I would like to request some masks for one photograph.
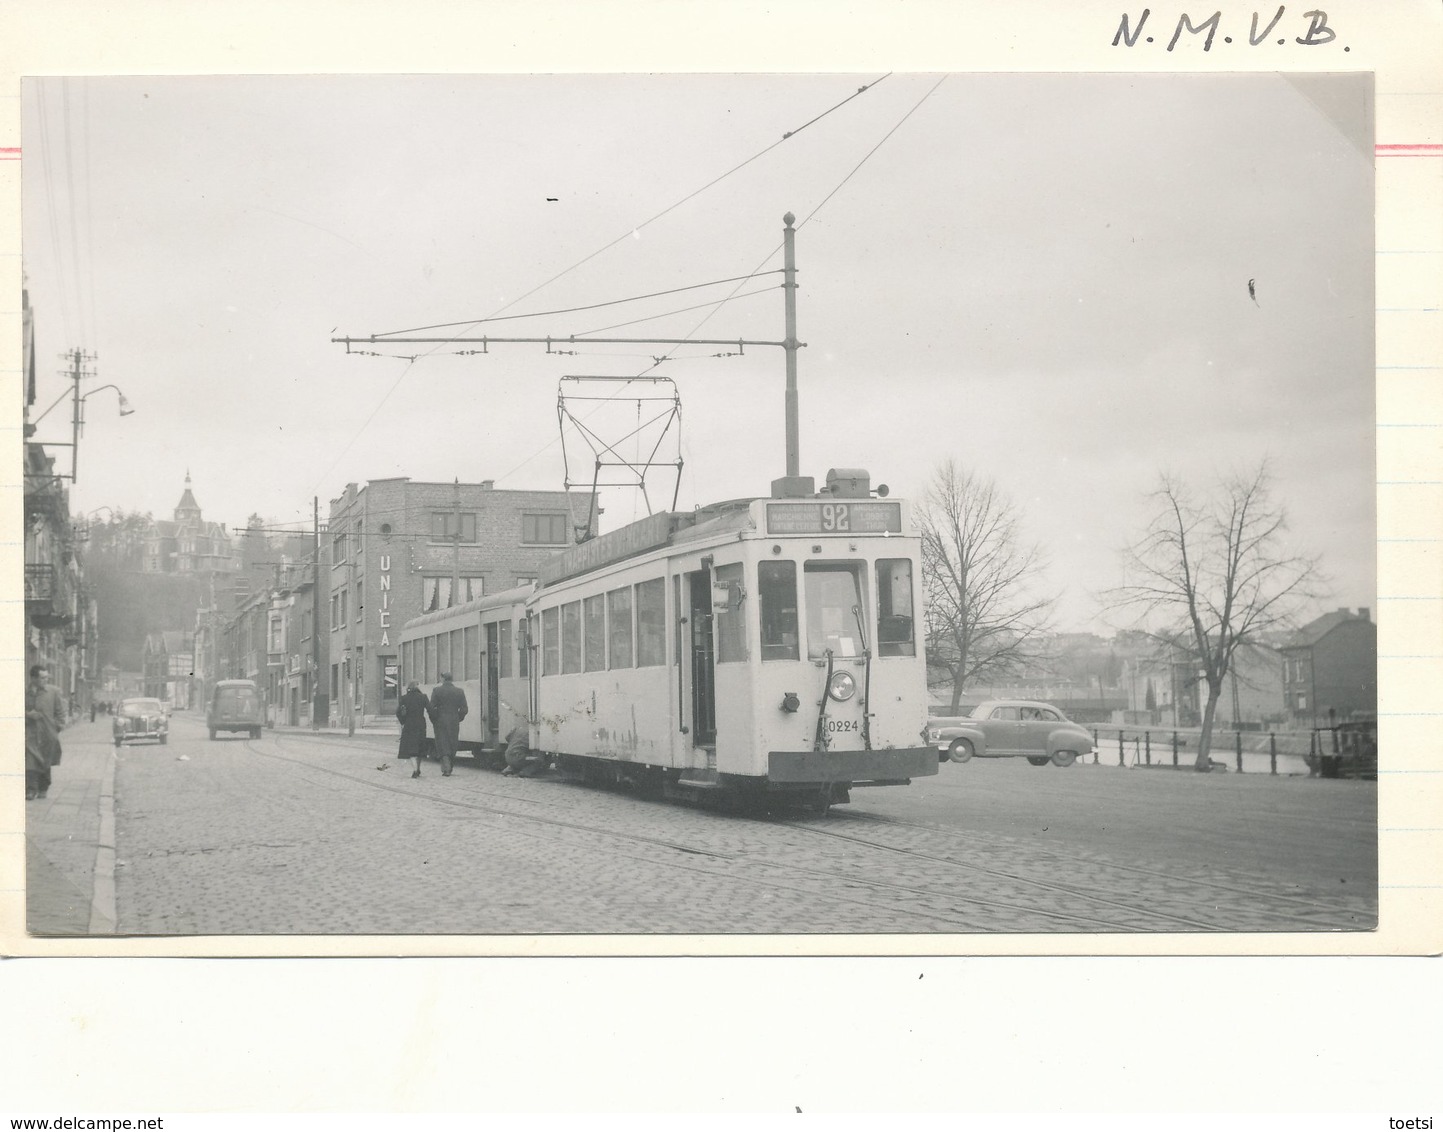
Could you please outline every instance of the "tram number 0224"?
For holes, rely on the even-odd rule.
[[[822,504],[821,511],[821,527],[823,531],[832,532],[845,532],[850,531],[850,515],[849,504]]]
[[[826,722],[826,730],[833,733],[846,732],[855,732],[859,730],[859,723],[855,720],[829,718]]]

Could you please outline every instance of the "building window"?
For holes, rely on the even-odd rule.
[[[277,654],[283,652],[282,629],[282,619],[278,616],[274,616],[269,619],[268,630],[268,653]]]
[[[446,576],[426,576],[422,578],[422,612],[431,612],[484,597],[484,579],[480,576],[465,576],[458,579]],[[453,580],[460,586],[453,593]]]
[[[568,516],[564,514],[538,513],[527,513],[522,516],[522,544],[559,546],[568,544]]]
[[[333,703],[339,698],[339,668],[337,664],[330,665],[330,698]]]
[[[332,544],[332,565],[344,564],[347,560],[347,537],[343,532],[334,536]]]
[[[348,602],[349,594],[346,589],[342,589],[339,593],[339,622],[343,627],[348,619]]]
[[[432,542],[454,542],[459,531],[461,543],[476,543],[477,517],[475,513],[440,512],[431,512],[431,522],[430,537]]]
[[[364,607],[363,598],[363,582],[358,580],[355,586],[355,616],[357,621],[362,620]]]
[[[532,585],[537,581],[537,575],[524,575],[515,577],[515,586],[522,587]]]

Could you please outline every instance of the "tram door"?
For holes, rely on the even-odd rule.
[[[493,745],[497,742],[499,731],[499,677],[501,662],[498,634],[499,624],[494,622],[485,625],[485,643],[484,666],[485,679],[484,694],[484,741]]]
[[[716,718],[712,587],[710,571],[706,569],[688,574],[690,640],[693,737],[695,746],[714,746],[716,742]]]

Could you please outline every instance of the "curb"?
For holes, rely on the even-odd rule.
[[[102,778],[99,802],[99,827],[97,851],[94,870],[89,935],[115,935],[117,928],[116,886],[115,870],[116,854],[114,791],[116,764],[115,752],[108,753],[106,768]]]

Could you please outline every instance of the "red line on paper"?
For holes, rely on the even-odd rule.
[[[1443,156],[1443,144],[1431,143],[1424,144],[1379,144],[1375,146],[1375,156]]]
[[[0,160],[20,160],[21,152],[21,147],[0,147]]]

